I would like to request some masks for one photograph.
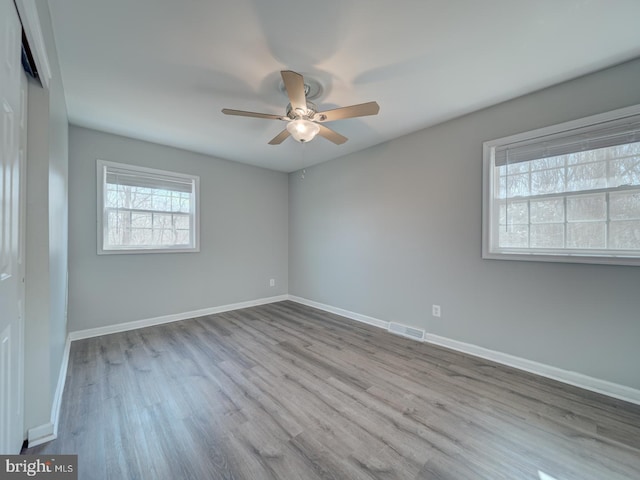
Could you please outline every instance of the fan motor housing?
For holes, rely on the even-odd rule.
[[[286,110],[286,116],[293,120],[300,118],[313,119],[318,110],[316,105],[312,101],[306,100],[307,107],[306,112],[300,112],[293,109],[291,103],[288,104]]]

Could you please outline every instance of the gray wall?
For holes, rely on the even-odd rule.
[[[49,89],[44,89],[34,81],[29,81],[28,102],[27,188],[26,245],[25,364],[25,429],[40,426],[49,422],[53,399],[61,367],[66,336],[67,249],[68,245],[67,211],[68,149],[68,120],[63,88],[47,2],[36,2],[44,40],[52,73]]]
[[[361,314],[423,328],[430,333],[465,342],[635,388],[640,388],[640,268],[634,267],[489,260],[481,260],[482,164],[482,142],[500,137],[622,107],[640,103],[640,61],[636,61],[516,99],[307,170],[304,180],[297,172],[289,176],[289,215],[290,237],[289,277],[291,294]],[[437,319],[431,316],[431,304],[442,306],[442,317]]]
[[[288,187],[286,174],[218,159],[181,150],[78,127],[70,126],[69,225],[70,250],[69,261],[69,330],[73,331],[213,307],[285,294],[288,290]],[[201,252],[197,253],[130,254],[124,255],[97,255],[96,210],[96,159],[106,160],[199,175],[200,179]],[[276,279],[276,287],[269,287],[269,278]]]

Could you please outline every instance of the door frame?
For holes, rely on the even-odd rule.
[[[43,88],[48,89],[52,76],[50,64],[46,49],[40,21],[35,0],[14,0],[15,5],[27,39],[31,52],[32,53]]]

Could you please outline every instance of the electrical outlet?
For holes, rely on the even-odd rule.
[[[441,317],[441,309],[440,305],[432,305],[432,315],[435,317]]]
[[[269,283],[270,287],[275,287],[275,278],[274,280],[273,278],[269,280]]]

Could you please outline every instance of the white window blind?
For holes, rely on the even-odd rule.
[[[198,207],[197,203],[199,181],[198,177],[194,176],[98,160],[97,164],[98,176],[99,240],[98,253],[134,253],[198,251]]]
[[[614,146],[623,145],[640,141],[640,115],[633,115],[615,120],[607,121],[543,136],[497,146],[495,150],[495,165],[499,166],[571,154],[577,152],[592,151]]]
[[[513,258],[529,260],[544,260],[636,264],[640,258],[640,107],[630,108],[484,143],[485,178],[483,254],[485,258]]]

